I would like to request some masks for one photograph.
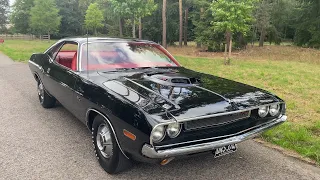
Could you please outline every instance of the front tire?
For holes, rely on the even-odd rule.
[[[56,100],[56,99],[48,94],[41,81],[39,79],[38,82],[38,86],[37,88],[39,100],[41,105],[45,108],[51,108],[55,106]]]
[[[111,174],[115,174],[119,172],[123,171],[131,167],[131,161],[126,158],[122,153],[115,139],[114,134],[110,126],[103,117],[98,115],[99,116],[96,116],[93,122],[92,129],[92,139],[95,151],[96,156],[101,166],[107,173]]]

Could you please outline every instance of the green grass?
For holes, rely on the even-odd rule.
[[[42,52],[52,45],[55,41],[47,42],[49,41],[41,41],[29,40],[31,41],[25,40],[4,40],[6,41],[2,44],[0,44],[0,51],[2,52],[8,56],[12,59],[16,61],[25,61],[29,60],[29,59],[33,53],[37,53]]]
[[[265,89],[277,95],[285,100],[287,104],[287,108],[288,122],[264,133],[262,137],[268,141],[286,148],[294,150],[304,156],[316,160],[320,165],[320,77],[320,66],[310,63],[306,63],[287,61],[266,61],[261,60],[257,61],[251,60],[233,60],[232,65],[228,66],[223,65],[223,59],[219,59],[197,58],[191,57],[175,56],[183,66],[199,71],[230,79],[248,84]]]
[[[266,132],[262,136],[265,140],[289,149],[294,150],[304,156],[316,160],[320,165],[320,51],[316,50],[300,48],[292,46],[268,46],[264,48],[259,48],[255,47],[239,53],[232,61],[232,65],[228,66],[223,65],[223,61],[221,57],[221,53],[199,53],[192,47],[178,48],[170,47],[169,49],[176,57],[182,65],[191,69],[241,82],[265,89],[277,95],[286,101],[287,107],[288,122]],[[7,40],[4,44],[0,44],[0,51],[17,61],[27,61],[33,53],[42,52],[55,42],[53,40],[51,43],[44,41]],[[205,58],[194,57],[195,56],[205,56]],[[185,57],[185,55],[192,56],[192,57]]]

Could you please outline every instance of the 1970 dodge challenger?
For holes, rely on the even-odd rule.
[[[150,41],[109,38],[71,38],[60,40],[43,53],[32,55],[29,62],[30,69],[37,83],[38,94],[40,103],[44,108],[53,108],[57,100],[89,128],[91,132],[96,155],[101,166],[109,173],[116,173],[130,167],[132,161],[155,162],[165,165],[176,157],[206,152],[211,152],[217,157],[234,152],[237,148],[236,144],[253,137],[268,129],[284,122],[288,118],[285,114],[286,108],[284,101],[278,97],[264,90],[226,79],[190,70],[181,66],[174,57],[158,44]]]

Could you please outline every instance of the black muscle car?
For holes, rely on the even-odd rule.
[[[58,100],[60,103],[86,125],[91,132],[96,155],[101,166],[109,173],[115,173],[128,168],[133,160],[148,162],[157,162],[164,166],[176,157],[205,152],[211,152],[217,157],[236,151],[236,144],[248,139],[252,138],[265,130],[286,121],[287,117],[285,114],[286,108],[284,101],[269,92],[247,85],[215,76],[197,72],[184,68],[162,47],[156,43],[148,41],[110,38],[71,38],[60,40],[43,53],[33,54],[29,62],[29,66],[37,84],[39,98],[41,105],[45,108],[52,108]]]

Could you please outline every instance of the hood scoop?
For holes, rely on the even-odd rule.
[[[145,74],[143,78],[161,85],[170,86],[174,86],[183,87],[188,86],[199,85],[200,83],[200,79],[196,78],[191,78],[180,76],[179,74],[173,73],[168,73],[164,74],[162,73],[159,73],[155,74]]]

